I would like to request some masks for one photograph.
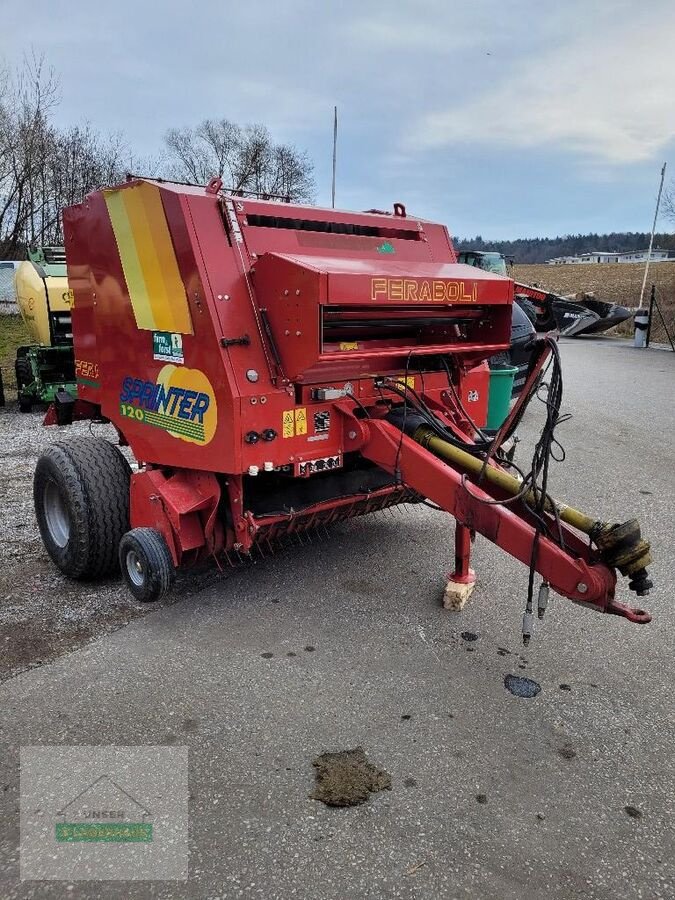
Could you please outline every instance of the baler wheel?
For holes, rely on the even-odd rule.
[[[121,537],[129,527],[130,466],[118,448],[102,438],[82,437],[51,444],[38,459],[34,479],[34,501],[39,530],[48,553],[57,566],[70,578],[85,579],[107,576],[118,570],[117,550]]]
[[[160,532],[155,529],[147,527],[140,527],[131,530],[122,537],[119,547],[119,557],[120,567],[127,586],[135,598],[142,602],[153,602],[159,600],[170,588],[176,575],[173,559],[166,541]]]

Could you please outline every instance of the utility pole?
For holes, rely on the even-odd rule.
[[[661,172],[661,176],[654,217],[651,233],[647,258],[641,289],[639,301],[639,307],[641,308],[645,290],[651,258],[654,237],[658,216],[663,186],[665,177],[666,163],[664,162]]]
[[[335,209],[336,172],[337,146],[337,132],[338,128],[337,105],[334,109],[333,147],[332,170],[332,208]]]

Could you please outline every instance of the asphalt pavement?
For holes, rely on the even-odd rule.
[[[675,894],[675,668],[673,507],[675,502],[675,353],[635,350],[624,342],[604,338],[561,342],[566,390],[564,406],[574,417],[559,429],[567,458],[551,472],[551,493],[611,521],[638,517],[653,548],[655,590],[644,604],[654,616],[647,627],[584,610],[555,596],[529,647],[523,648],[519,634],[528,578],[525,568],[480,538],[473,557],[480,584],[461,614],[441,609],[442,580],[452,561],[452,522],[447,516],[422,506],[339,525],[329,542],[307,544],[211,581],[185,597],[40,667],[21,673],[0,686],[1,779],[0,894],[5,898],[233,898],[417,898],[672,898]],[[19,749],[31,745],[100,745],[188,747],[190,878],[186,881],[19,881]],[[356,808],[330,808],[311,798],[317,754],[362,746],[371,762],[391,775],[392,786]],[[532,699],[515,696],[504,688],[506,675],[530,678],[542,688]],[[522,461],[538,419],[529,415],[519,452]],[[620,584],[619,597],[629,599],[628,585]]]

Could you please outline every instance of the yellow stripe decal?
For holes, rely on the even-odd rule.
[[[154,185],[143,183],[128,188],[103,192],[109,212],[135,317],[137,328],[189,334],[193,331],[185,288],[180,274],[159,191]]]
[[[123,200],[123,190],[106,192],[104,196],[112,224],[128,290],[138,328],[154,330],[155,325],[132,232]]]

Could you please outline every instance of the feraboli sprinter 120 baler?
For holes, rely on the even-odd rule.
[[[615,601],[616,568],[640,597],[648,592],[649,549],[634,520],[617,526],[584,515],[552,499],[545,490],[548,462],[560,405],[559,358],[554,340],[539,339],[525,388],[498,435],[484,434],[489,374],[485,359],[509,346],[513,281],[458,263],[446,227],[409,217],[401,203],[392,212],[348,213],[223,193],[219,179],[204,187],[131,178],[124,185],[96,192],[63,213],[79,399],[58,396],[47,423],[89,418],[111,422],[139,464],[133,473],[117,446],[97,438],[78,438],[53,444],[37,462],[35,504],[43,540],[54,561],[70,577],[94,577],[120,567],[131,591],[138,600],[155,600],[169,588],[176,568],[206,560],[233,562],[339,520],[402,503],[430,502],[456,517],[455,564],[446,589],[446,605],[461,607],[476,581],[469,564],[472,533],[479,532],[530,567],[530,595],[524,630],[529,635],[534,572],[543,575],[538,611],[543,615],[547,585],[577,603],[643,623],[650,615]],[[536,390],[543,364],[552,364],[544,429],[527,476],[508,459],[503,447]]]

